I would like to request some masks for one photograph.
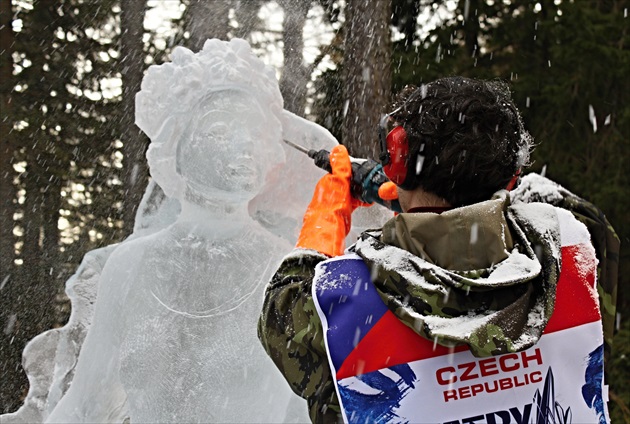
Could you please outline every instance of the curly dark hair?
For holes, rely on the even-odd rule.
[[[391,119],[404,128],[409,141],[408,177],[402,188],[411,189],[418,187],[443,198],[453,206],[457,207],[490,199],[495,192],[506,187],[515,174],[528,164],[533,139],[524,128],[521,116],[512,100],[510,91],[506,83],[496,80],[488,81],[457,77],[446,77],[419,87],[407,86],[398,95],[393,105],[394,112],[390,114]]]

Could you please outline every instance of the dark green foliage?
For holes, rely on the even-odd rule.
[[[417,37],[416,38],[417,26],[416,22],[420,11],[420,2],[413,0],[392,0],[392,20],[391,24],[404,36],[402,45],[407,46],[412,46]]]
[[[315,0],[315,2],[319,4],[324,10],[326,15],[327,20],[332,23],[335,23],[339,21],[339,17],[341,12],[341,6],[337,0]]]
[[[76,268],[84,252],[107,240],[100,240],[95,236],[99,233],[119,239],[116,229],[120,208],[120,171],[116,165],[118,155],[115,98],[103,99],[101,85],[104,79],[117,77],[117,72],[112,66],[116,56],[115,0],[100,1],[97,8],[91,2],[42,0],[35,2],[13,2],[13,21],[21,19],[21,29],[13,33],[15,42],[10,45],[13,75],[1,83],[9,85],[12,108],[9,116],[12,141],[15,148],[12,160],[26,170],[15,177],[21,198],[15,210],[19,251],[9,259],[18,262],[3,284],[0,315],[3,331],[0,337],[0,413],[15,410],[28,387],[25,376],[19,365],[23,346],[37,334],[63,323],[57,307],[63,292],[63,283]],[[76,232],[69,235],[60,233],[58,225],[62,216]],[[9,174],[12,169],[1,170]]]
[[[630,391],[627,386],[630,379],[630,320],[625,320],[614,338],[613,345],[613,353],[611,363],[611,367],[614,371],[609,375],[609,383],[613,390],[611,391],[609,404],[611,423],[630,423]]]

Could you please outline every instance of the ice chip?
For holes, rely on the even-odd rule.
[[[598,128],[597,125],[597,121],[595,113],[593,106],[589,104],[589,120],[591,123],[593,130],[594,133],[596,133]]]
[[[418,175],[421,173],[423,166],[423,165],[425,158],[423,155],[418,154],[416,164],[415,171],[417,176]]]
[[[353,345],[355,348],[358,344],[360,340],[361,334],[361,328],[359,327],[358,326],[355,330],[355,334],[353,340]]]

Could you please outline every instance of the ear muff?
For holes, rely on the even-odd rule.
[[[389,179],[394,183],[399,186],[403,185],[406,179],[408,170],[408,161],[409,145],[406,133],[403,127],[399,125],[392,129],[386,137],[385,150],[381,154],[381,160],[384,172]]]
[[[521,169],[518,169],[508,184],[506,188],[507,191],[512,191],[516,186],[519,180],[521,173]]]

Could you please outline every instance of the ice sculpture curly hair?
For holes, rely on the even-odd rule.
[[[283,107],[282,100],[274,70],[265,64],[253,54],[248,43],[240,39],[233,39],[229,42],[216,39],[206,40],[202,50],[195,53],[183,47],[176,47],[171,54],[172,62],[150,67],[142,82],[141,90],[136,97],[136,124],[152,139],[156,136],[165,120],[174,113],[185,113],[209,93],[226,89],[241,89],[245,91],[253,91],[263,94],[274,114],[280,116]]]
[[[195,53],[183,47],[176,47],[171,54],[172,61],[164,64],[150,67],[142,82],[141,89],[136,96],[136,125],[145,132],[151,141],[147,157],[152,175],[162,187],[167,195],[171,196],[182,191],[183,184],[176,171],[175,157],[179,140],[199,105],[213,93],[229,90],[235,90],[245,93],[255,93],[255,98],[261,99],[261,106],[278,119],[278,123],[271,123],[279,126],[283,107],[283,102],[274,70],[254,55],[248,43],[240,39],[233,39],[229,42],[216,39],[206,40],[202,50]]]

